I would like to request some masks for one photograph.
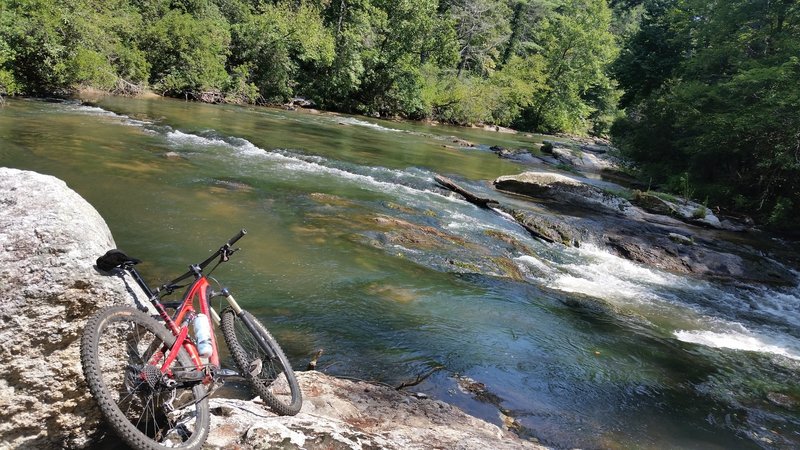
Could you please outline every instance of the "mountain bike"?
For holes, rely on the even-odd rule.
[[[86,381],[104,416],[115,432],[133,448],[154,450],[168,448],[199,449],[208,437],[210,423],[209,396],[229,377],[243,377],[272,411],[280,415],[295,415],[302,406],[302,395],[293,371],[284,353],[274,338],[254,316],[240,307],[227,288],[213,289],[210,274],[237,251],[232,246],[247,233],[242,230],[203,262],[191,265],[186,273],[154,290],[149,287],[135,268],[140,261],[117,250],[111,250],[97,260],[98,270],[123,271],[129,274],[148,296],[152,307],[137,302],[137,306],[112,306],[100,310],[88,321],[81,340],[81,361]],[[214,326],[219,325],[238,372],[221,367]],[[185,286],[186,290],[181,301],[172,303],[162,302],[162,298]],[[228,306],[219,313],[211,306],[211,298],[224,297]],[[203,270],[218,258],[217,264],[205,275]],[[179,284],[191,278],[191,283]]]

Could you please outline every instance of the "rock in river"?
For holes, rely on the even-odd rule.
[[[594,209],[600,207],[616,213],[624,213],[632,207],[627,200],[608,193],[596,187],[585,183],[574,177],[558,173],[542,171],[528,171],[517,175],[501,176],[494,181],[495,188],[504,191],[517,193],[531,197],[548,199]]]

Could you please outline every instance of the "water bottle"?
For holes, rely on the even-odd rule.
[[[213,352],[211,337],[211,330],[208,317],[204,314],[198,314],[193,321],[193,330],[199,356],[204,357],[210,357]]]

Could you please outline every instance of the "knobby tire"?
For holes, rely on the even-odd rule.
[[[190,450],[199,449],[207,438],[210,426],[210,414],[205,387],[199,383],[169,387],[162,383],[149,384],[141,378],[142,369],[158,349],[170,349],[176,339],[164,325],[132,307],[114,306],[101,310],[88,321],[81,340],[81,360],[86,381],[104,416],[116,433],[134,449],[155,450],[173,449]],[[187,353],[182,347],[171,366],[171,371],[195,367]],[[176,409],[170,414],[164,405],[166,400]],[[152,377],[160,377],[160,372],[151,371]],[[160,367],[166,355],[156,365]]]
[[[256,318],[246,311],[242,311],[240,318],[232,309],[225,309],[221,316],[221,326],[224,338],[237,367],[254,390],[270,408],[274,412],[279,415],[295,415],[300,411],[302,404],[302,395],[295,375],[284,353],[274,338]],[[253,329],[249,328],[245,322],[249,322]],[[262,339],[257,339],[254,332]]]

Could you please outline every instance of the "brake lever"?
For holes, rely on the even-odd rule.
[[[223,248],[221,252],[221,257],[220,262],[225,262],[229,261],[231,255],[232,255],[239,250],[241,248],[237,248],[233,249],[224,247]]]

